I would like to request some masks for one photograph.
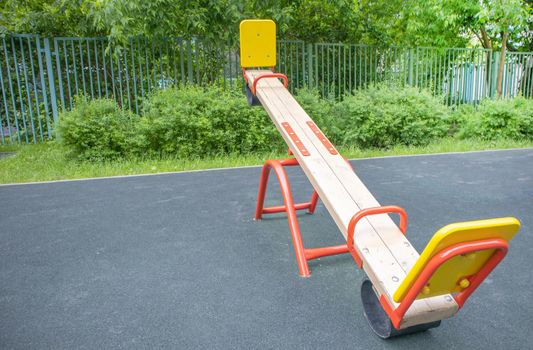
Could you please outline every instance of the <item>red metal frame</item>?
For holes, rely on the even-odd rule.
[[[304,247],[296,213],[296,210],[301,210],[306,209],[312,214],[315,210],[319,196],[314,189],[310,202],[294,204],[289,182],[284,167],[287,166],[295,166],[299,165],[297,158],[290,158],[282,160],[270,160],[266,161],[262,169],[255,216],[256,221],[261,219],[263,214],[283,212],[287,212],[289,227],[293,242],[299,273],[303,277],[310,277],[310,271],[307,261],[321,257],[345,253],[349,252],[347,244],[343,244],[334,246],[315,248],[306,248]],[[280,186],[284,202],[284,206],[264,207],[264,203],[269,176],[271,168],[276,173]],[[289,151],[289,154],[293,153]]]
[[[286,75],[279,73],[266,73],[258,76],[254,78],[254,80],[251,91],[253,95],[256,95],[256,90],[257,84],[261,79],[268,78],[279,78],[283,80],[284,87],[288,89],[288,79]]]
[[[466,277],[471,284],[453,297],[459,306],[460,309],[469,297],[490,273],[503,259],[507,253],[508,249],[508,242],[502,239],[488,239],[469,242],[458,243],[443,250],[431,258],[411,288],[398,307],[395,309],[390,304],[384,295],[380,295],[380,303],[390,318],[394,327],[399,329],[402,318],[416,298],[421,292],[437,269],[448,260],[458,255],[470,253],[483,250],[494,249],[494,253],[480,270],[476,274]]]
[[[362,218],[372,215],[395,213],[400,215],[400,230],[405,235],[408,223],[407,211],[398,206],[386,206],[362,209],[354,215],[350,221],[347,232],[347,244],[316,248],[305,248],[303,242],[295,210],[302,210],[307,209],[310,214],[314,213],[319,198],[318,193],[314,189],[310,202],[294,204],[288,179],[284,167],[300,165],[295,157],[282,160],[267,160],[262,169],[255,216],[255,220],[260,220],[264,214],[287,212],[289,226],[294,246],[299,272],[302,277],[310,277],[308,261],[316,258],[350,252],[359,268],[362,268],[363,263],[354,246],[354,238],[356,225]],[[381,304],[396,329],[400,328],[401,321],[407,311],[438,268],[447,261],[458,255],[470,253],[483,250],[494,249],[494,253],[480,270],[476,274],[464,277],[469,281],[469,286],[453,296],[459,307],[463,307],[464,303],[490,273],[506,256],[508,249],[508,242],[501,239],[489,239],[456,244],[443,250],[431,258],[406,295],[395,310],[384,295],[379,298]],[[285,205],[264,208],[264,203],[270,170],[273,169],[277,176]],[[286,75],[279,73],[273,73],[275,67],[271,67],[272,73],[265,73],[255,78],[251,90],[252,94],[256,95],[257,83],[264,78],[282,78],[284,86],[288,89],[288,79]],[[332,155],[338,154],[334,147],[313,122],[309,120],[308,125]],[[245,67],[241,69],[244,80],[248,84]],[[304,156],[309,154],[305,147],[301,151]],[[293,155],[289,148],[288,154]]]
[[[271,67],[271,73],[267,73],[259,75],[260,76],[255,77],[253,84],[251,88],[251,91],[254,96],[256,95],[256,90],[257,84],[261,79],[268,78],[278,78],[283,80],[284,87],[288,89],[288,79],[286,75],[279,73],[272,72],[274,71],[274,67]],[[241,67],[242,75],[247,85],[248,85],[248,78],[246,74],[246,69]]]
[[[401,232],[405,235],[408,223],[408,219],[406,211],[402,208],[398,206],[380,206],[382,207],[377,207],[362,209],[353,216],[350,221],[348,226],[347,235],[347,245],[358,267],[362,268],[363,263],[361,258],[355,249],[354,242],[355,228],[358,222],[363,218],[367,216],[382,214],[394,213],[398,213],[400,216],[400,228]]]
[[[403,208],[396,206],[386,206],[362,209],[353,216],[348,226],[346,244],[316,248],[305,248],[303,242],[296,213],[296,210],[302,210],[307,209],[309,213],[314,213],[319,196],[315,189],[309,202],[295,204],[293,200],[289,182],[284,167],[300,165],[296,157],[282,160],[267,160],[262,169],[255,215],[256,220],[261,219],[263,214],[286,212],[296,257],[299,273],[303,277],[310,277],[310,270],[307,261],[318,258],[350,252],[359,267],[362,268],[363,263],[354,246],[355,230],[358,222],[366,216],[382,214],[397,213],[400,217],[400,231],[405,234],[408,223],[407,213]],[[453,257],[479,251],[491,249],[495,250],[493,254],[476,274],[464,277],[469,281],[469,286],[453,296],[460,309],[469,297],[479,286],[482,282],[503,259],[509,250],[507,241],[500,239],[488,239],[456,244],[441,251],[430,259],[398,307],[394,308],[384,294],[379,297],[380,303],[396,329],[400,329],[401,322],[405,314],[439,267]],[[269,176],[271,168],[276,172],[285,205],[264,208],[264,203]],[[289,149],[289,155],[293,155]]]

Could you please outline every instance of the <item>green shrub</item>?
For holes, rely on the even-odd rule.
[[[142,147],[142,138],[136,132],[139,117],[130,112],[122,110],[113,100],[104,99],[87,101],[84,97],[77,97],[76,102],[76,107],[69,111],[61,114],[59,118],[59,129],[60,141],[70,149],[74,156],[87,160],[96,160],[111,159],[136,154]]]
[[[410,87],[398,87],[382,84],[357,91],[352,95],[346,96],[344,100],[336,105],[333,111],[335,127],[336,142],[348,146],[356,145],[365,148],[372,147],[387,148],[397,144],[410,145],[425,145],[434,139],[445,136],[450,128],[450,110],[439,99],[432,96],[429,92]]]
[[[501,138],[516,139],[521,139],[525,138],[533,140],[533,101],[520,97],[511,99],[493,100],[485,100],[475,109],[470,106],[465,106],[460,108],[457,113],[461,122],[462,126],[459,131],[458,136],[462,138],[477,138],[487,140],[493,140]]]
[[[239,91],[225,91],[216,87],[185,87],[178,89],[169,89],[156,92],[147,99],[144,106],[144,115],[141,121],[140,133],[146,138],[148,150],[153,153],[175,155],[179,157],[198,157],[231,153],[247,153],[281,149],[283,144],[281,139],[270,120],[262,108],[253,108],[247,105],[244,95]]]
[[[77,158],[89,160],[100,160],[139,155],[157,156],[168,155],[183,158],[211,156],[234,153],[243,154],[268,151],[279,151],[286,147],[283,141],[264,109],[249,107],[241,91],[225,91],[216,87],[188,87],[155,91],[144,102],[144,112],[142,117],[121,109],[114,101],[105,99],[88,101],[80,97],[72,111],[61,114],[59,124],[60,140]],[[335,145],[348,146],[388,148],[397,145],[425,145],[435,139],[457,132],[461,138],[476,138],[492,140],[498,138],[524,138],[533,139],[533,101],[522,98],[497,101],[484,101],[476,108],[472,106],[463,106],[454,113],[438,99],[428,92],[409,87],[399,88],[388,85],[378,85],[357,91],[340,102],[321,98],[316,90],[300,89],[295,98]]]

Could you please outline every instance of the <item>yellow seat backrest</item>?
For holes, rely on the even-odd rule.
[[[240,24],[240,53],[241,67],[245,68],[252,67],[274,67],[276,64],[276,25],[274,21],[270,20],[243,20]]]
[[[516,218],[510,217],[490,219],[450,224],[437,231],[428,244],[393,296],[394,302],[401,302],[408,292],[431,258],[444,249],[459,243],[497,238],[510,241],[520,228],[520,223]],[[430,279],[423,292],[419,294],[418,299],[439,295],[460,292],[469,285],[465,278],[478,272],[494,252],[492,249],[456,256],[448,260],[439,267]]]

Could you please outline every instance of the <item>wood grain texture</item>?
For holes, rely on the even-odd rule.
[[[312,120],[280,81],[274,78],[260,79],[257,85],[257,96],[278,130],[300,164],[304,172],[320,196],[325,206],[339,228],[342,235],[346,238],[348,224],[352,216],[361,209],[381,206],[340,154],[332,154],[325,143],[317,137],[308,124]],[[378,292],[385,295],[394,307],[399,305],[392,300],[392,296],[420,255],[408,241],[387,213],[363,218],[356,227],[355,248],[363,259],[363,267]],[[404,317],[401,327],[404,328],[412,325],[434,321],[451,317],[459,308],[450,294],[415,301]],[[288,122],[309,154],[304,156],[300,151],[301,146],[297,145],[281,124]],[[251,70],[247,72],[249,86],[253,84],[254,79],[259,75],[271,71]]]

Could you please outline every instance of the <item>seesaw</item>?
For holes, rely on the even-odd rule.
[[[258,221],[265,214],[286,212],[300,276],[310,277],[308,261],[321,257],[350,252],[358,267],[363,269],[368,277],[361,285],[361,295],[364,313],[373,331],[382,338],[423,331],[439,326],[441,321],[455,315],[469,297],[506,255],[509,242],[520,228],[519,220],[509,217],[449,224],[436,232],[420,256],[406,238],[408,219],[406,211],[398,206],[381,206],[358,177],[352,168],[287,90],[289,81],[285,75],[273,72],[276,62],[276,26],[272,20],[243,20],[240,25],[240,50],[242,71],[249,103],[263,106],[287,144],[292,158],[281,160],[267,160],[262,169],[255,217]],[[319,248],[305,248],[302,241],[296,211],[303,210],[313,213],[320,197],[346,240],[346,244]],[[310,202],[294,204],[288,179],[283,167],[300,165],[314,189]],[[269,175],[271,169],[277,175],[285,205],[271,207],[263,207]],[[397,214],[400,218],[398,227],[388,214]]]

